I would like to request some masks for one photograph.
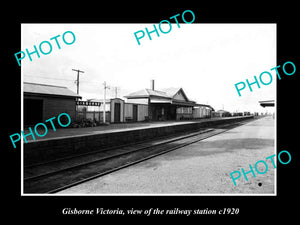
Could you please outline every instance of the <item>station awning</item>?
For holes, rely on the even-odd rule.
[[[275,101],[273,100],[269,100],[265,101],[259,101],[259,104],[263,107],[274,107],[275,105]]]
[[[189,101],[185,101],[187,102],[173,100],[172,103],[173,104],[175,105],[186,106],[192,107],[195,106],[195,102]]]
[[[173,102],[169,99],[150,99],[150,103],[171,103]]]

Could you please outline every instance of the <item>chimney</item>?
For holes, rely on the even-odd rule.
[[[151,80],[150,83],[151,87],[150,85],[150,89],[154,90],[154,80]]]

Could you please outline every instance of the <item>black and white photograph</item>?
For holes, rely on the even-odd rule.
[[[24,194],[90,195],[157,195],[256,195],[267,195],[276,194],[276,166],[272,165],[272,158],[266,158],[275,154],[276,135],[276,70],[270,70],[276,66],[276,24],[215,24],[171,23],[167,21],[158,25],[148,24],[22,24],[22,47],[25,51],[24,58],[18,60],[22,63],[23,99],[23,155],[23,183],[22,190]],[[290,73],[293,64],[285,66]]]

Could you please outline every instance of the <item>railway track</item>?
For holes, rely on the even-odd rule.
[[[24,194],[55,193],[76,185],[101,176],[111,173],[115,171],[157,156],[197,142],[207,138],[227,131],[235,127],[245,124],[250,121],[243,121],[243,122],[221,125],[214,128],[210,128],[204,129],[190,133],[174,136],[163,137],[153,140],[149,140],[129,145],[125,145],[103,150],[96,151],[70,157],[63,158],[48,162],[27,166],[24,169]]]

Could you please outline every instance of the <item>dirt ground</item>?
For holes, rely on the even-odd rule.
[[[189,194],[228,194],[232,195],[237,194],[275,194],[275,185],[274,183],[276,170],[273,166],[271,160],[266,160],[265,158],[275,154],[275,144],[274,140],[275,134],[274,125],[274,121],[272,117],[267,117],[253,121],[244,125],[185,147],[151,159],[143,162],[107,175],[76,186],[61,192],[58,194],[169,194],[174,194],[178,195]],[[264,174],[259,174],[255,171],[256,178],[251,173],[247,174],[248,181],[246,181],[240,169],[243,168],[246,172],[250,171],[249,164],[253,167],[258,160],[264,160],[268,166],[268,171]],[[236,181],[237,185],[235,187],[229,173],[238,170],[241,172],[241,177]],[[265,166],[261,162],[257,168],[260,172],[265,170]],[[276,157],[273,161],[277,162]]]

